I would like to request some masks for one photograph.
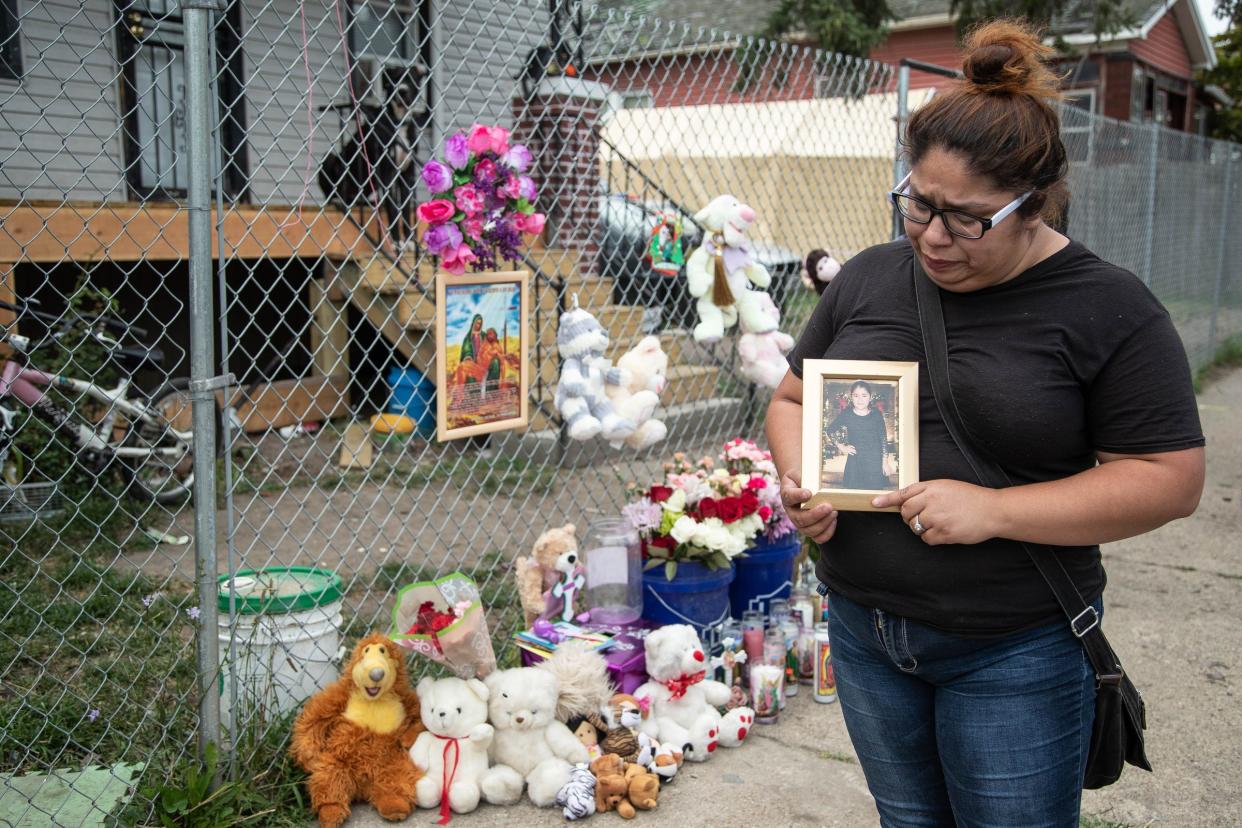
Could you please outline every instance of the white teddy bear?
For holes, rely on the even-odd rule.
[[[481,792],[480,783],[488,768],[488,753],[495,731],[487,722],[489,692],[484,682],[477,679],[464,680],[454,677],[435,679],[426,676],[417,685],[422,721],[427,729],[419,735],[410,750],[411,759],[425,773],[416,784],[417,805],[422,808],[440,807],[444,817],[449,807],[458,814],[473,811],[479,804]],[[447,803],[443,788],[445,767],[450,771]]]
[[[634,696],[650,699],[651,713],[641,724],[641,730],[663,743],[682,747],[685,760],[704,762],[718,746],[735,747],[742,743],[754,721],[754,711],[748,707],[735,707],[722,717],[716,708],[729,702],[732,689],[718,681],[706,679],[706,657],[694,627],[686,625],[668,625],[650,633],[645,640],[646,667],[650,680],[636,689]]]
[[[669,360],[657,336],[647,336],[617,360],[616,366],[629,375],[625,385],[607,387],[606,391],[618,415],[636,424],[636,431],[622,441],[615,441],[611,444],[616,449],[623,444],[633,449],[641,450],[661,441],[667,436],[667,428],[663,422],[652,418],[666,384],[666,376]]]
[[[555,393],[554,404],[564,420],[569,438],[576,440],[587,440],[599,435],[610,441],[623,441],[634,433],[637,424],[614,411],[612,403],[605,392],[608,387],[622,387],[630,380],[626,372],[613,366],[604,356],[609,344],[608,334],[591,314],[575,306],[561,315],[557,332],[557,349],[563,362]]]
[[[494,764],[486,773],[482,783],[483,797],[492,804],[513,804],[520,800],[524,785],[532,802],[541,808],[553,805],[557,794],[570,778],[573,764],[589,762],[587,749],[555,715],[559,694],[559,681],[551,671],[530,667],[495,671],[486,677],[485,682],[490,693],[489,714],[495,733],[490,754]]]
[[[770,388],[776,388],[788,370],[788,363],[785,355],[793,348],[795,341],[790,335],[776,329],[761,333],[749,330],[744,320],[741,325],[743,333],[738,342],[737,349],[741,362],[740,373],[756,384]],[[758,303],[765,316],[778,326],[781,313],[767,293],[757,293]]]
[[[775,326],[758,308],[756,291],[750,290],[750,283],[763,290],[771,283],[771,276],[763,266],[755,261],[754,252],[744,234],[756,217],[754,210],[731,195],[722,195],[714,199],[693,218],[705,231],[702,245],[694,251],[686,264],[686,276],[689,293],[698,300],[696,305],[700,321],[693,331],[696,342],[709,343],[722,340],[725,328],[731,327],[741,318],[749,330],[758,333],[774,330]]]

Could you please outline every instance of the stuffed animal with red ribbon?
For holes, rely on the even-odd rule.
[[[410,750],[410,758],[423,773],[416,786],[417,805],[423,808],[439,808],[441,826],[450,822],[451,813],[465,813],[475,810],[481,798],[480,781],[489,767],[488,750],[494,735],[494,728],[487,722],[489,690],[479,679],[464,680],[454,677],[435,679],[426,676],[417,686],[426,731],[420,734]]]
[[[731,689],[721,682],[706,678],[707,663],[704,648],[694,628],[687,625],[669,625],[649,633],[645,640],[646,668],[650,679],[633,692],[635,697],[650,699],[651,713],[640,724],[640,729],[661,743],[686,746],[683,757],[690,761],[706,761],[719,746],[734,747],[741,745],[754,721],[754,711],[748,707],[733,708],[723,716],[716,710],[730,701]]]

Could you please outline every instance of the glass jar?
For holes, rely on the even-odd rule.
[[[581,548],[586,572],[585,607],[589,611],[591,623],[617,627],[632,624],[641,617],[643,608],[643,591],[641,549],[637,532],[622,518],[598,518],[590,521]]]
[[[743,614],[741,625],[742,629],[743,647],[747,657],[747,669],[743,672],[748,672],[749,666],[761,663],[763,659],[764,633],[764,616],[761,610],[745,610]]]

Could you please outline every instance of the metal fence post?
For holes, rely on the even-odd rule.
[[[902,154],[902,143],[904,136],[906,122],[908,118],[908,98],[910,71],[910,67],[903,63],[898,70],[896,133],[894,161],[893,185],[895,189],[904,176],[904,160]],[[893,215],[893,239],[899,238],[903,230],[900,216],[895,208],[891,211]]]
[[[1208,336],[1208,351],[1205,359],[1209,362],[1215,357],[1218,316],[1222,301],[1222,294],[1227,262],[1227,244],[1230,233],[1231,206],[1233,201],[1232,190],[1234,161],[1232,147],[1225,144],[1225,170],[1220,227],[1220,238],[1217,270]]]
[[[1154,121],[1149,124],[1148,130],[1150,143],[1148,159],[1148,181],[1143,240],[1143,264],[1141,276],[1145,285],[1152,287],[1152,274],[1153,240],[1155,224],[1160,128]]]
[[[217,531],[215,497],[216,416],[215,390],[228,385],[228,378],[216,376],[213,265],[211,246],[211,137],[215,122],[210,86],[212,76],[209,37],[212,10],[222,10],[217,0],[187,0],[183,3],[185,32],[186,92],[189,182],[187,204],[190,284],[189,297],[190,329],[190,378],[194,447],[195,567],[200,613],[197,653],[199,705],[198,743],[200,758],[205,758],[208,745],[220,743],[220,700],[216,684],[218,669],[216,551]]]

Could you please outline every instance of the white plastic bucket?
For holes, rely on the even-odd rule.
[[[306,699],[338,678],[341,621],[341,579],[331,571],[302,567],[286,567],[239,571],[231,580],[226,576],[220,577],[218,632],[221,673],[221,720],[226,729],[233,728],[233,706],[237,706],[239,725],[249,720],[268,721],[300,706]],[[230,603],[235,614],[230,618]]]

